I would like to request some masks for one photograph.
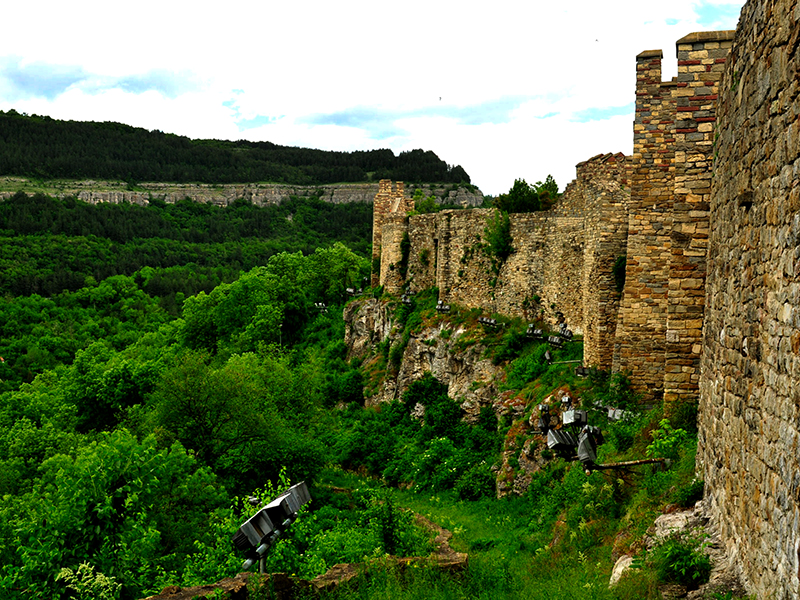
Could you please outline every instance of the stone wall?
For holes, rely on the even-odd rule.
[[[407,288],[413,291],[438,286],[441,300],[487,311],[520,316],[530,320],[542,316],[553,327],[562,317],[576,333],[582,333],[586,322],[591,323],[592,340],[589,358],[599,366],[610,367],[618,294],[609,292],[613,287],[612,266],[618,255],[623,254],[627,227],[627,169],[624,154],[598,156],[577,166],[577,177],[565,190],[558,204],[550,211],[510,215],[510,230],[514,252],[501,264],[494,261],[486,243],[485,229],[498,213],[493,209],[451,210],[407,217],[403,211],[393,212],[391,206],[403,206],[394,191],[393,204],[376,197],[375,230],[382,229],[379,237],[381,262],[378,281],[388,292],[396,294]],[[406,234],[410,243],[407,277],[401,277],[398,267],[402,258],[400,244]]]
[[[800,538],[800,77],[800,5],[796,0],[751,0],[745,5],[720,87],[714,169],[710,203],[710,230],[700,387],[700,436],[698,454],[706,484],[706,494],[719,534],[738,563],[748,591],[760,597],[780,600],[799,597]]]
[[[708,233],[708,206],[711,183],[710,161],[713,150],[713,130],[719,81],[734,31],[692,33],[677,42],[678,76],[670,82],[661,82],[662,51],[647,50],[637,56],[636,115],[634,126],[634,151],[630,158],[631,192],[627,246],[626,282],[618,319],[612,370],[629,372],[636,388],[648,399],[664,398],[669,402],[697,397],[704,296],[705,258]]]
[[[709,224],[709,208],[713,173],[714,129],[720,81],[732,43],[734,31],[692,33],[677,42],[678,67],[677,86],[673,93],[676,99],[675,144],[675,184],[670,245],[669,286],[664,389],[666,402],[673,402],[697,397],[700,369],[703,315],[705,298],[705,279]]]

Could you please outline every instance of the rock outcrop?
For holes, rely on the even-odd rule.
[[[59,198],[73,196],[90,204],[107,203],[128,203],[146,205],[152,198],[172,203],[188,198],[197,202],[226,206],[239,199],[247,200],[258,206],[275,205],[294,196],[303,197],[318,197],[324,201],[332,203],[372,203],[378,191],[378,183],[360,183],[307,186],[259,183],[247,184],[201,184],[139,183],[134,190],[127,189],[127,183],[121,182],[86,180],[82,181],[59,181],[46,183],[46,193]],[[439,201],[466,206],[479,206],[483,201],[483,195],[477,188],[427,184],[419,186],[410,185],[406,187],[413,194],[415,187],[420,187],[426,195],[434,194]],[[23,178],[4,177],[2,181],[4,187],[16,187],[20,190],[27,191],[39,189],[39,184],[35,185]],[[14,191],[0,192],[0,201],[15,195]]]
[[[424,328],[410,337],[397,372],[387,377],[378,391],[367,398],[366,404],[372,406],[398,399],[413,382],[429,372],[440,381],[448,386],[448,395],[460,402],[469,419],[475,418],[479,415],[481,407],[492,404],[498,393],[497,378],[502,374],[502,367],[494,365],[490,359],[485,357],[486,348],[478,342],[471,339],[468,332],[462,325],[451,325],[446,321],[441,321],[432,326]],[[349,357],[366,358],[377,350],[377,345],[388,339],[391,344],[400,341],[401,334],[395,330],[393,316],[386,302],[370,298],[357,300],[347,305],[344,312],[345,328],[345,341],[349,349]]]

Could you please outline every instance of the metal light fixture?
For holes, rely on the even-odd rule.
[[[232,541],[236,549],[248,552],[249,558],[243,563],[242,570],[248,570],[258,561],[260,565],[259,569],[262,574],[265,568],[265,557],[266,553],[272,545],[296,519],[299,509],[310,501],[310,496],[305,482],[301,482],[289,488],[284,494],[273,500],[242,524],[239,529],[232,537]],[[252,496],[247,499],[251,505],[257,506],[260,502],[258,498]]]
[[[484,317],[479,317],[478,322],[486,326],[494,328],[498,326],[496,319]]]

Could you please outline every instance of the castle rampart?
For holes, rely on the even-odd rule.
[[[709,195],[710,225],[700,383],[699,442],[698,455],[706,485],[706,502],[710,507],[720,537],[740,567],[747,590],[761,598],[783,600],[800,596],[800,345],[800,65],[800,4],[795,0],[752,0],[745,5],[719,90],[714,150],[717,154],[710,186],[701,187]]]
[[[610,367],[619,294],[614,290],[613,263],[624,251],[627,222],[627,164],[623,154],[598,156],[578,165],[576,179],[566,189],[556,207],[549,211],[510,215],[510,230],[514,252],[503,262],[494,260],[487,247],[485,230],[497,212],[493,209],[454,210],[408,217],[404,214],[376,212],[376,229],[382,221],[382,245],[379,283],[394,294],[407,289],[414,291],[438,285],[441,300],[531,319],[542,316],[554,326],[562,317],[575,332],[583,333],[585,324],[592,330],[589,354],[606,368]],[[400,274],[402,261],[407,260],[407,273],[404,279]],[[406,257],[401,246],[405,235],[407,240]]]

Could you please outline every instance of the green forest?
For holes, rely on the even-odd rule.
[[[268,142],[201,140],[110,122],[85,122],[57,120],[47,116],[21,114],[13,110],[0,111],[0,175],[22,176],[37,179],[79,179],[90,178],[127,181],[130,185],[139,182],[206,183],[215,184],[265,182],[304,185],[316,185],[347,182],[364,182],[388,179],[417,183],[470,183],[469,174],[459,165],[449,166],[433,152],[416,149],[396,155],[389,149],[341,152],[282,146]]]
[[[694,479],[695,407],[675,407],[666,420],[661,406],[643,410],[624,376],[597,372],[578,378],[572,363],[583,356],[580,335],[556,349],[526,335],[527,323],[497,314],[497,329],[480,324],[481,311],[454,305],[448,314],[436,310],[438,289],[425,290],[406,303],[373,288],[352,299],[345,290],[363,286],[369,275],[370,207],[328,205],[310,197],[263,209],[242,202],[223,208],[191,204],[99,205],[20,194],[0,205],[4,273],[0,343],[0,584],[4,599],[138,599],[167,587],[209,584],[239,572],[245,557],[235,551],[230,538],[254,510],[247,497],[270,498],[294,482],[306,481],[313,498],[288,533],[267,554],[267,570],[310,579],[339,563],[362,562],[362,576],[325,596],[334,599],[658,598],[663,581],[695,585],[708,577],[709,566],[695,540],[674,539],[645,553],[639,539],[663,508],[689,506],[702,495],[703,483]],[[443,341],[457,334],[464,349],[476,343],[503,372],[502,393],[522,409],[496,411],[488,405],[471,421],[443,384],[426,373],[396,401],[371,409],[364,400],[398,370],[409,338],[433,326]],[[581,464],[550,452],[531,423],[557,390],[567,391],[605,433],[598,462],[654,457],[670,461],[627,470],[585,472]],[[350,358],[344,339],[343,308],[373,298],[388,305],[395,331],[362,358]],[[434,549],[430,533],[414,524],[415,512],[452,531],[454,549],[470,554],[467,568],[454,575],[422,561],[404,572],[392,566],[387,556],[426,556]],[[543,460],[524,493],[496,499],[497,477],[516,478],[526,447]],[[607,585],[615,557],[627,552],[638,555],[636,567],[612,590]],[[605,405],[626,409],[624,420],[608,421]],[[272,597],[254,576],[250,598]]]

